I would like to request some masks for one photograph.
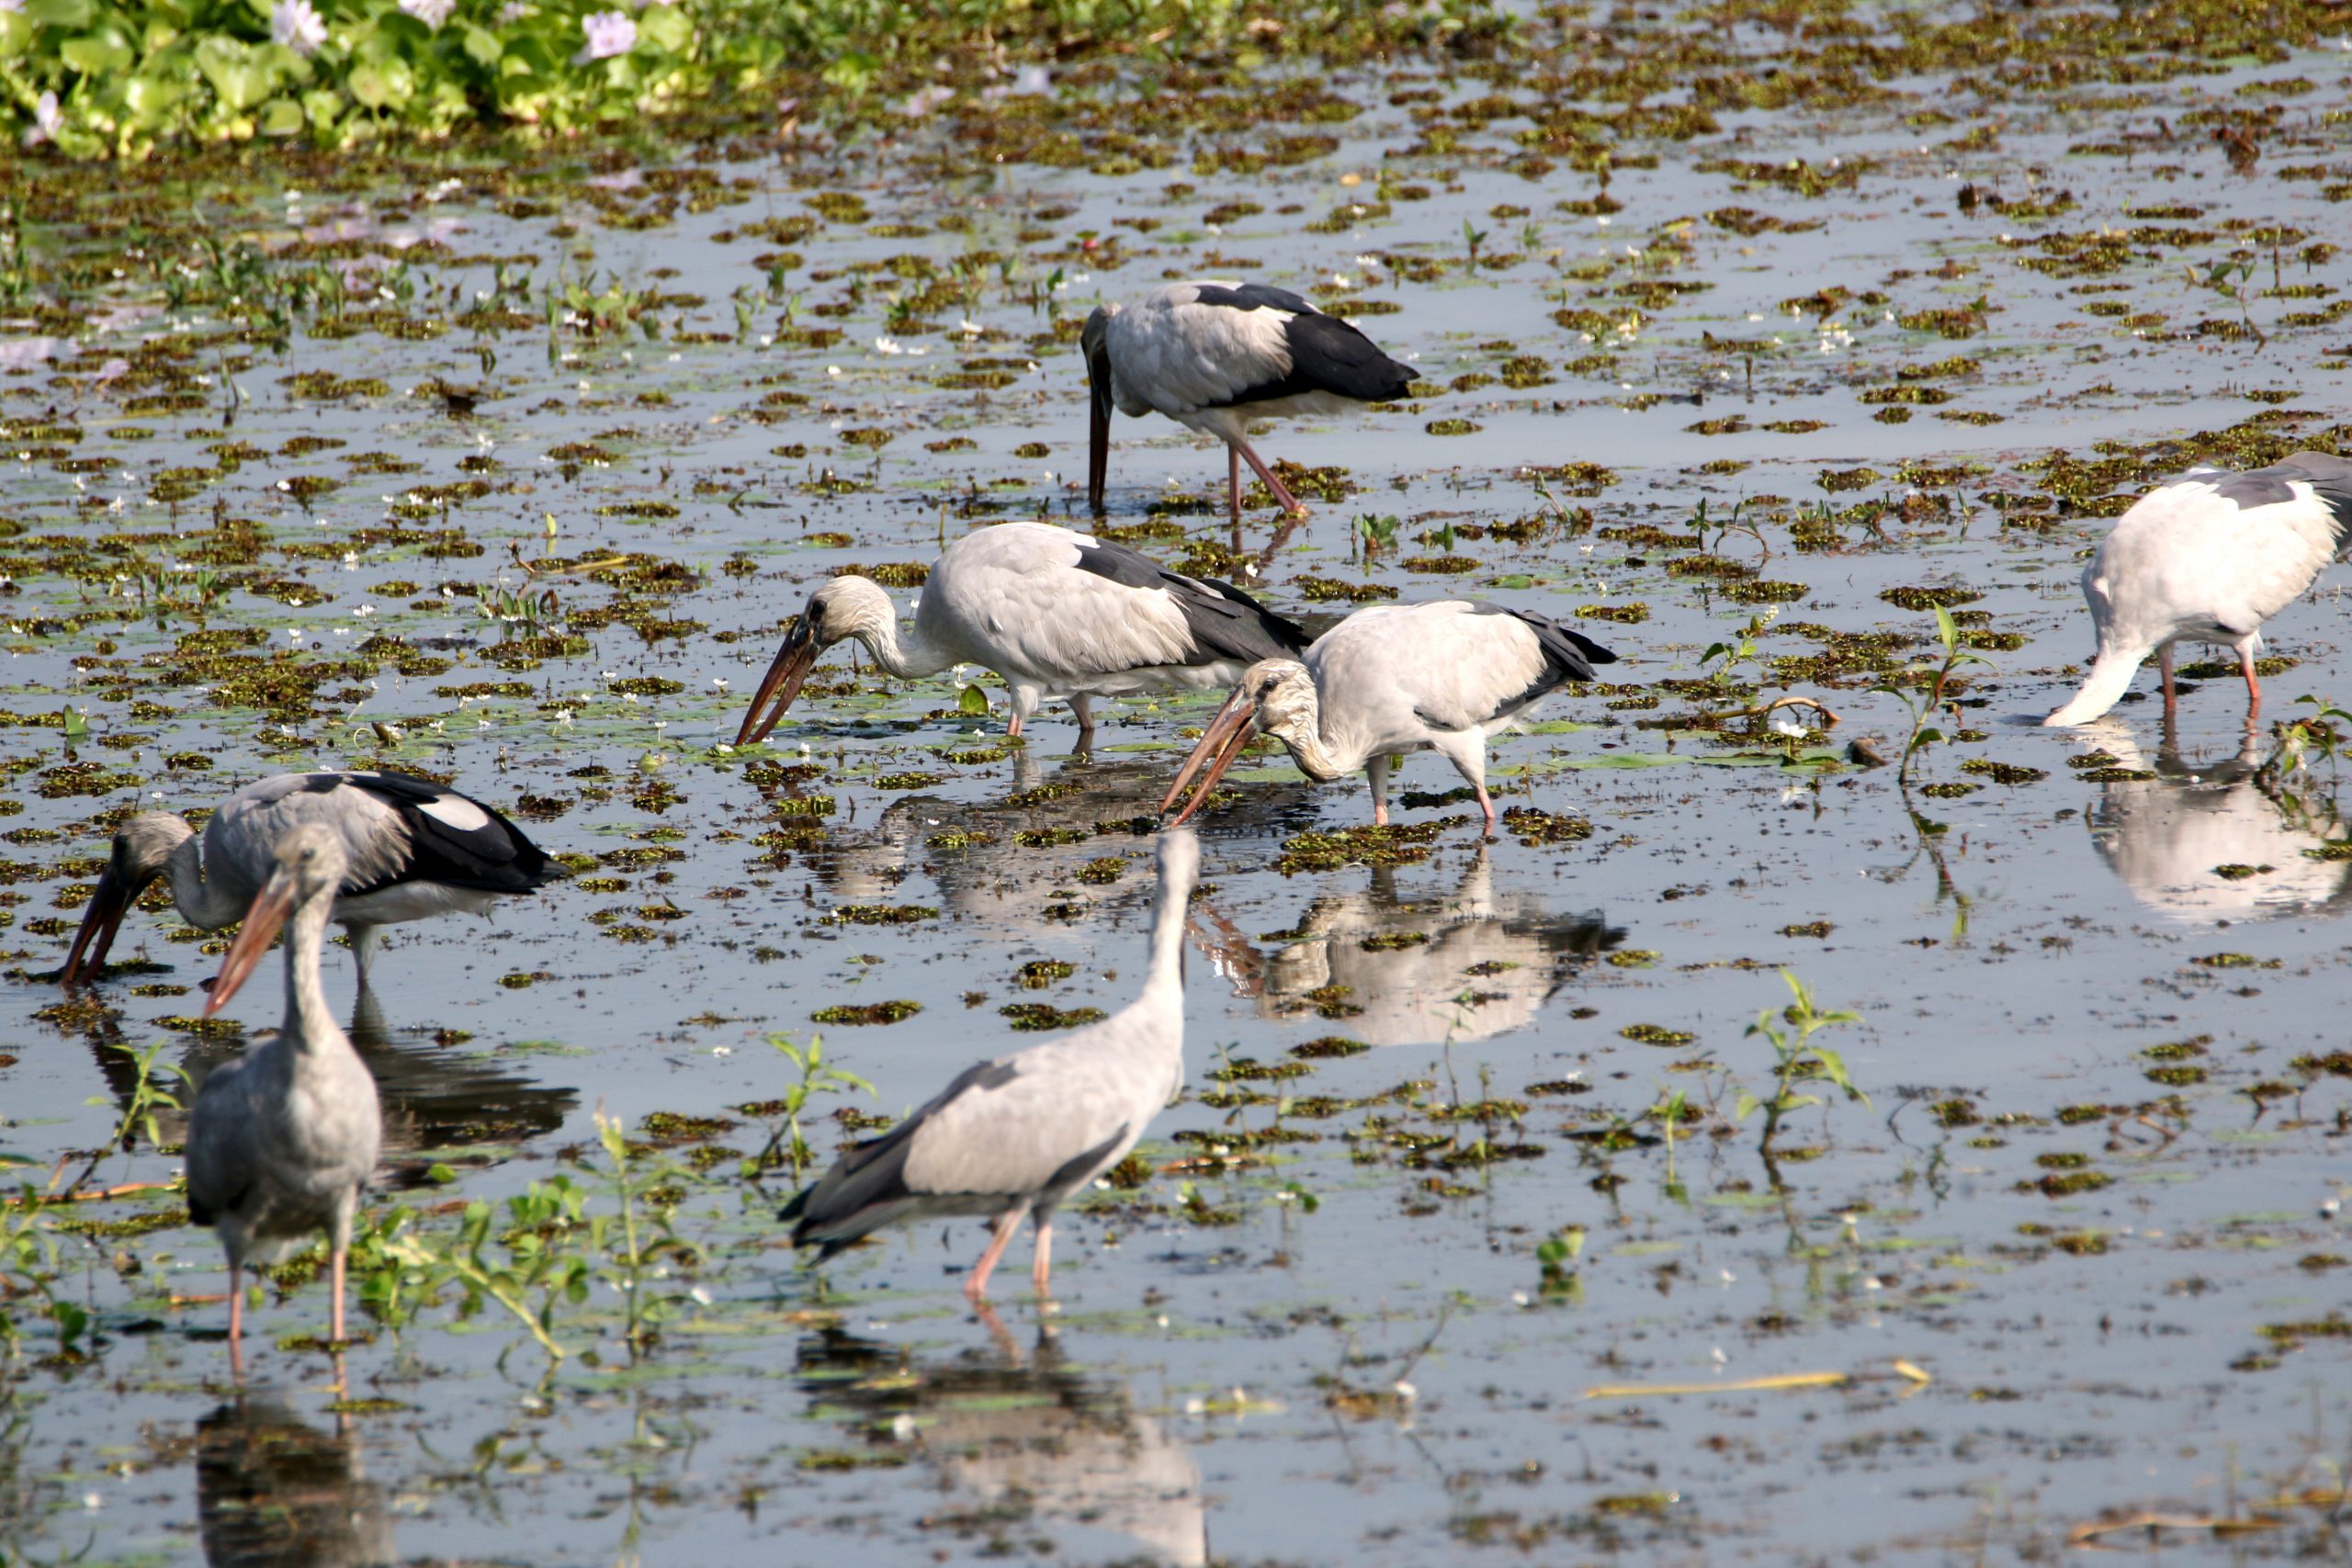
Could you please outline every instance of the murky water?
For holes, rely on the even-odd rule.
[[[1628,131],[1605,190],[1542,134],[1567,98],[1421,66],[1322,85],[1363,110],[1305,161],[1236,172],[1301,123],[1206,136],[1169,168],[997,166],[948,118],[593,169],[466,166],[426,193],[300,175],[219,197],[224,267],[92,200],[33,243],[77,257],[71,332],[27,309],[7,344],[8,871],[16,1024],[0,1054],[0,1152],[36,1190],[90,1163],[89,1189],[166,1181],[170,1154],[105,1152],[148,1043],[197,1070],[232,1042],[179,1032],[214,961],[166,916],[127,921],[103,1010],[42,1014],[113,815],[200,807],[264,773],[360,760],[439,771],[597,866],[488,922],[398,930],[361,1035],[391,1117],[386,1193],[446,1238],[461,1206],[569,1174],[613,1212],[594,1114],[727,1119],[650,1134],[680,1247],[642,1284],[671,1303],[655,1345],[632,1358],[610,1261],[552,1318],[558,1365],[494,1305],[460,1316],[455,1290],[349,1352],[350,1401],[334,1405],[315,1283],[263,1307],[254,1387],[227,1378],[218,1247],[153,1185],[74,1212],[157,1225],[62,1235],[53,1292],[93,1315],[67,1353],[29,1294],[0,1387],[0,1559],[227,1562],[939,1561],[2043,1561],[2088,1526],[2162,1514],[2172,1560],[2336,1558],[2352,1419],[2344,1338],[2346,838],[2327,762],[2280,786],[2231,678],[2188,692],[2171,738],[2144,700],[2080,735],[2036,729],[2090,646],[2076,564],[2122,497],[2187,459],[2338,439],[2346,389],[2333,197],[2352,167],[2342,54],[2292,53],[2171,81],[1997,95],[1923,76],[1886,103],[1730,111],[1688,140]],[[1053,1313],[1011,1287],[978,1319],[956,1292],[978,1228],[924,1229],[806,1273],[771,1220],[790,1172],[741,1173],[775,1136],[789,1063],[820,1008],[920,1003],[904,1022],[823,1029],[827,1055],[876,1088],[808,1111],[820,1158],[840,1105],[896,1116],[971,1059],[1035,1041],[1007,1008],[1117,1008],[1141,972],[1150,810],[1212,699],[1120,705],[1084,760],[1058,714],[1008,748],[947,682],[878,684],[836,651],[766,753],[718,746],[808,588],[840,568],[916,563],[989,517],[1078,518],[1085,406],[1073,329],[1093,300],[1204,272],[1316,288],[1430,382],[1423,400],[1260,444],[1354,486],[1280,539],[1261,510],[1237,548],[1217,519],[1223,458],[1164,423],[1118,423],[1110,523],[1305,613],[1315,580],[1577,611],[1622,662],[1494,751],[1498,803],[1551,814],[1485,845],[1457,801],[1402,812],[1450,824],[1393,864],[1280,868],[1286,840],[1369,820],[1362,781],[1310,788],[1282,761],[1244,767],[1204,826],[1183,1102],[1154,1126],[1151,1177],[1069,1217]],[[1740,1096],[1768,1091],[1783,966],[1856,1021],[1824,1032],[1863,1094],[1792,1112],[1768,1163]],[[1876,682],[1935,649],[1931,588],[1981,655],[1905,790],[1844,748],[1898,754],[1911,717]],[[2335,572],[2272,623],[2267,719],[2347,687]],[[342,314],[300,302],[280,353],[242,309],[241,245],[345,279]],[[1702,719],[1786,694],[1826,704],[1835,728]],[[1113,101],[1080,71],[1034,106],[1046,116]],[[1363,561],[1353,520],[1392,513],[1394,546]],[[254,986],[229,1016],[267,1027],[277,991]],[[1419,759],[1399,786],[1450,791],[1451,771]]]

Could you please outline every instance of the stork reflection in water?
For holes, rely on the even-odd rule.
[[[1622,943],[1626,933],[1596,914],[1557,916],[1534,894],[1496,892],[1487,846],[1481,844],[1450,887],[1402,888],[1396,868],[1374,868],[1360,891],[1318,893],[1293,928],[1250,941],[1205,898],[1195,908],[1196,928],[1206,952],[1238,996],[1253,999],[1261,1015],[1283,1020],[1326,1015],[1344,1035],[1374,1045],[1426,1044],[1492,1038],[1529,1025],[1579,969]]]
[[[850,1417],[849,1426],[868,1443],[911,1454],[936,1472],[941,1488],[982,1509],[1010,1506],[1062,1526],[1110,1531],[1169,1568],[1195,1568],[1209,1562],[1208,1521],[1199,1470],[1189,1450],[1116,1387],[1067,1363],[1056,1333],[1044,1327],[1027,1358],[984,1304],[978,1310],[995,1340],[993,1348],[928,1358],[832,1327],[802,1341],[797,1364],[808,1396]]]
[[[2153,780],[2110,780],[2085,818],[2095,851],[2141,903],[2175,919],[2205,922],[2339,916],[2352,908],[2352,859],[2315,858],[2312,851],[2338,854],[2352,834],[2336,814],[2335,799],[2283,787],[2263,775],[2261,749],[2249,734],[2233,754],[2208,761],[2184,756],[2169,723],[2154,759],[2141,753],[2126,726],[2109,719],[2086,731],[2123,770],[2154,773]]]

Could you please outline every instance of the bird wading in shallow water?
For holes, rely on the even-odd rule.
[[[202,1010],[210,1018],[234,995],[284,927],[290,927],[286,955],[286,1009],[279,1032],[208,1076],[190,1115],[186,1148],[188,1210],[193,1221],[217,1230],[231,1271],[230,1335],[232,1367],[241,1371],[244,1268],[277,1262],[322,1229],[330,1238],[331,1339],[345,1339],[344,1288],[346,1256],[359,1194],[372,1175],[381,1147],[381,1115],[376,1082],[327,1008],[320,970],[325,932],[350,867],[342,835],[331,825],[312,821],[281,835],[273,849],[274,869],[253,900]]]
[[[1549,617],[1473,601],[1452,600],[1359,609],[1312,644],[1300,660],[1269,660],[1249,669],[1204,732],[1160,805],[1166,813],[1197,773],[1202,774],[1192,799],[1174,820],[1181,824],[1197,811],[1256,730],[1279,739],[1311,780],[1327,783],[1363,768],[1368,775],[1376,825],[1388,823],[1387,786],[1394,758],[1426,748],[1445,757],[1475,791],[1489,836],[1498,818],[1485,784],[1486,742],[1564,683],[1593,678],[1595,665],[1615,662],[1614,653]]]
[[[2225,645],[2236,653],[2248,693],[2247,726],[2255,725],[2262,701],[2256,668],[2262,623],[2299,597],[2345,546],[2352,520],[2352,461],[2302,451],[2267,467],[2236,473],[2200,466],[2157,487],[2122,514],[2098,549],[2080,580],[2098,638],[2095,660],[2077,696],[2042,721],[2049,726],[2079,725],[2096,719],[2117,704],[2151,651],[2158,656],[2165,715],[2175,712],[2173,646],[2183,640]]]
[[[151,882],[164,875],[180,917],[202,930],[216,930],[238,920],[276,868],[276,844],[297,826],[322,824],[340,837],[348,877],[331,918],[347,928],[362,986],[366,985],[380,926],[454,912],[486,913],[500,897],[526,894],[569,874],[498,811],[428,780],[391,772],[341,771],[275,775],[238,790],[214,810],[200,837],[180,817],[159,811],[134,816],[121,827],[61,975],[67,986],[98,976],[124,914]]]
[[[796,1246],[821,1247],[820,1262],[882,1227],[945,1216],[992,1216],[994,1235],[965,1281],[964,1293],[976,1302],[985,1295],[989,1276],[1025,1215],[1034,1217],[1036,1232],[1033,1282],[1041,1298],[1049,1289],[1052,1211],[1063,1201],[1118,1163],[1182,1087],[1182,956],[1188,899],[1198,871],[1198,847],[1191,830],[1172,829],[1159,835],[1148,974],[1139,997],[1121,1012],[1056,1041],[976,1065],[883,1137],[855,1147],[782,1210]]]
[[[903,637],[893,604],[878,585],[860,576],[837,577],[818,590],[791,626],[752,699],[736,744],[763,740],[781,720],[825,649],[846,638],[862,642],[886,673],[901,678],[927,677],[962,662],[980,665],[1006,682],[1012,707],[1007,733],[1017,738],[1042,702],[1067,701],[1080,719],[1082,750],[1093,734],[1092,696],[1224,687],[1255,660],[1303,650],[1308,639],[1301,629],[1227,584],[1171,572],[1135,550],[1048,524],[1010,523],[979,529],[951,544],[933,564]]]
[[[1357,405],[1403,399],[1414,377],[1410,368],[1389,357],[1350,323],[1326,315],[1298,295],[1263,286],[1199,280],[1166,285],[1127,304],[1100,306],[1084,323],[1080,342],[1091,384],[1089,503],[1095,516],[1103,514],[1111,412],[1139,417],[1154,412],[1222,440],[1227,448],[1230,523],[1239,526],[1239,466],[1246,460],[1285,512],[1304,515],[1305,508],[1247,442],[1247,424],[1253,419],[1339,413]]]

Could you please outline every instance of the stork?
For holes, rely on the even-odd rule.
[[[2255,663],[2262,623],[2299,597],[2345,547],[2352,521],[2352,461],[2306,450],[2267,467],[2234,473],[2202,465],[2165,482],[2125,511],[2098,547],[2080,580],[2098,638],[2096,658],[2077,696],[2042,721],[2047,726],[2081,725],[2099,717],[2117,703],[2151,651],[2158,656],[2165,716],[2176,710],[2173,646],[2183,640],[2222,644],[2235,651],[2248,694],[2247,728],[2256,725],[2262,699]]]
[[[1498,817],[1484,783],[1486,742],[1564,683],[1593,678],[1595,665],[1615,662],[1614,653],[1543,615],[1472,601],[1451,600],[1368,607],[1353,613],[1307,648],[1301,660],[1272,659],[1251,666],[1213,719],[1160,804],[1165,813],[1194,775],[1206,766],[1192,800],[1173,820],[1180,824],[1196,812],[1255,730],[1281,740],[1301,769],[1315,782],[1328,782],[1363,768],[1370,783],[1375,825],[1388,823],[1387,782],[1395,757],[1429,749],[1445,757],[1475,791],[1490,836]]]
[[[763,740],[782,719],[824,649],[847,638],[862,642],[885,671],[901,679],[927,676],[966,661],[994,671],[1010,689],[1012,737],[1046,701],[1067,701],[1079,719],[1082,750],[1093,732],[1092,696],[1227,686],[1253,661],[1301,651],[1308,641],[1302,630],[1231,585],[1169,570],[1133,549],[1057,525],[1012,522],[978,530],[951,543],[932,567],[909,631],[902,638],[892,602],[878,585],[861,576],[839,576],[818,590],[791,626],[753,698],[735,743]]]
[[[352,868],[343,836],[332,823],[299,823],[273,845],[274,868],[251,904],[202,1010],[211,1018],[231,999],[291,919],[286,962],[286,1009],[279,1032],[208,1076],[191,1113],[186,1146],[188,1210],[196,1224],[215,1227],[226,1253],[232,1279],[229,1334],[233,1369],[241,1372],[244,1267],[276,1262],[321,1228],[329,1235],[333,1339],[339,1346],[345,1339],[344,1291],[345,1260],[359,1193],[372,1175],[382,1145],[381,1114],[376,1083],[327,1007],[320,968],[325,931]]]
[[[1198,280],[1165,285],[1125,305],[1107,304],[1091,312],[1080,337],[1091,385],[1089,502],[1094,515],[1102,515],[1112,410],[1136,418],[1155,412],[1223,441],[1227,448],[1230,523],[1239,527],[1239,467],[1246,459],[1284,512],[1304,516],[1305,508],[1249,444],[1246,431],[1250,419],[1336,414],[1357,405],[1404,398],[1415,376],[1408,367],[1387,356],[1351,323],[1325,315],[1298,295],[1261,285]]]
[[[331,771],[271,776],[238,790],[214,810],[199,838],[183,818],[166,812],[140,813],[122,825],[61,975],[66,986],[97,977],[124,915],[149,884],[164,875],[180,916],[201,930],[217,930],[237,920],[275,870],[277,842],[299,825],[322,823],[339,835],[349,871],[331,918],[346,928],[364,987],[381,927],[452,912],[486,913],[500,897],[527,894],[568,874],[501,813],[468,796],[412,774],[379,771]]]
[[[1049,1289],[1052,1213],[1060,1202],[1119,1162],[1181,1088],[1182,1072],[1182,956],[1188,899],[1197,875],[1199,849],[1190,829],[1163,831],[1156,853],[1158,879],[1146,979],[1136,1002],[1109,1018],[1055,1041],[975,1065],[887,1134],[854,1149],[782,1210],[797,1247],[820,1246],[820,1262],[884,1226],[950,1215],[993,1215],[994,1235],[965,1282],[964,1293],[976,1303],[984,1298],[989,1276],[1025,1215],[1034,1217],[1036,1230],[1033,1283],[1041,1298]]]

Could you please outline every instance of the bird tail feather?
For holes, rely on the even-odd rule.
[[[2103,650],[2095,660],[2088,674],[2076,696],[2042,721],[2046,728],[2088,724],[2109,711],[2124,694],[2147,655],[2147,649]]]

